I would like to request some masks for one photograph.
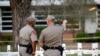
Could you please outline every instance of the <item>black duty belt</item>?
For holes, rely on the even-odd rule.
[[[23,47],[27,47],[29,45],[19,44],[19,46]]]
[[[56,49],[60,51],[61,52],[61,56],[62,56],[63,52],[63,50],[64,50],[62,46],[54,47],[50,47],[43,45],[43,49],[46,51],[48,49]]]
[[[59,49],[59,47],[47,47],[47,49]]]

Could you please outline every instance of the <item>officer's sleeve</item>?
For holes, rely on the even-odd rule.
[[[44,41],[44,35],[43,31],[42,31],[39,38],[39,43],[43,43]]]
[[[37,35],[35,30],[34,29],[31,33],[31,41],[37,41]]]

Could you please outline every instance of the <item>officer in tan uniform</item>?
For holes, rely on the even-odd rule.
[[[19,41],[20,39],[19,44],[20,47],[19,48],[20,55],[23,56],[35,56],[36,46],[37,37],[36,32],[33,28],[33,27],[35,24],[35,19],[37,18],[34,18],[30,16],[30,17],[27,18],[27,25],[23,27],[20,31],[19,36],[20,36]],[[30,54],[26,53],[26,49],[25,45],[29,44],[27,43],[31,43],[32,44],[32,48],[33,50],[32,54]]]
[[[39,38],[39,42],[40,48],[41,46],[44,50],[44,56],[61,56],[61,51],[62,47],[61,49],[62,41],[62,36],[64,31],[63,27],[62,27],[59,25],[55,25],[55,17],[52,15],[48,15],[47,19],[47,23],[48,27],[43,30],[42,30],[41,34]]]

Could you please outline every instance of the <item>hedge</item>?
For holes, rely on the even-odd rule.
[[[1,44],[7,44],[5,45],[9,44],[12,44],[13,36],[10,34],[2,34],[1,37],[2,39],[0,41]]]
[[[99,39],[100,41],[100,32],[96,32],[92,38],[89,34],[85,33],[79,33],[77,34],[75,39],[74,40],[78,42],[100,42]]]
[[[100,37],[100,32],[98,30],[95,34],[96,37]]]

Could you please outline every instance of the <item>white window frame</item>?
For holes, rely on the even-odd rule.
[[[1,7],[0,9],[0,32],[2,32],[2,20],[1,11]]]
[[[96,12],[96,17],[98,20],[99,22],[100,18],[97,17],[100,15],[99,13],[98,15],[98,11],[100,11],[100,10],[99,8]],[[100,30],[100,27],[97,26],[97,30]],[[100,23],[97,24],[100,25]]]
[[[72,29],[68,28],[66,29],[69,30],[81,30],[81,22],[79,18],[78,24],[74,24],[74,25],[78,25],[80,27]]]
[[[3,17],[11,17],[12,18],[12,16],[4,16],[2,15],[3,11],[1,10],[1,25],[2,27],[1,27],[2,30],[1,30],[1,32],[12,32],[13,31],[13,29],[12,30],[3,30],[2,28],[4,27],[12,27],[12,25],[2,25],[3,22],[12,22],[12,20],[6,20],[6,21],[4,21],[2,20]],[[10,11],[5,11],[6,13],[9,12],[9,13],[12,13]],[[1,8],[2,9],[2,8]]]

